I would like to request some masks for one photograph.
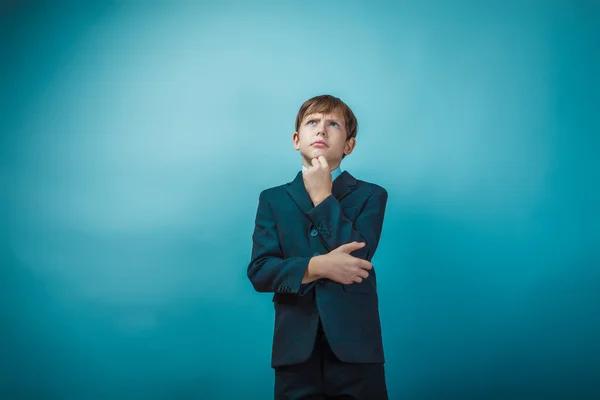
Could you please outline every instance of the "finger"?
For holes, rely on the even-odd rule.
[[[350,253],[359,249],[365,246],[366,243],[364,242],[352,242],[355,243],[352,247],[351,245]]]
[[[353,282],[357,283],[361,283],[362,282],[362,278],[358,276],[356,276],[353,280]]]
[[[364,246],[365,242],[351,242],[346,244],[345,244],[338,247],[339,250],[344,252],[349,253],[358,249]]]
[[[348,271],[348,272],[349,275],[353,276],[357,276],[361,278],[361,279],[365,279],[369,277],[369,273],[364,269],[356,267],[355,267]]]
[[[324,156],[323,157],[322,155],[318,157],[318,161],[319,161],[321,166],[329,171],[329,166],[327,160]]]
[[[369,274],[366,270],[362,269],[361,269],[357,272],[357,276],[358,276],[363,279],[364,279],[368,278]]]
[[[313,158],[311,161],[313,167],[314,167],[318,168],[320,165],[320,163],[318,159],[317,158]]]
[[[372,268],[372,263],[368,261],[364,260],[360,260],[362,261],[359,265],[360,268],[364,270],[371,270]]]

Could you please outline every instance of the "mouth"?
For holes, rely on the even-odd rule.
[[[310,146],[317,147],[328,147],[328,145],[323,141],[317,141],[311,144],[313,145]]]

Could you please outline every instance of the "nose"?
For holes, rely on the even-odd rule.
[[[325,123],[324,122],[320,122],[317,127],[317,136],[321,135],[322,136],[326,135]]]

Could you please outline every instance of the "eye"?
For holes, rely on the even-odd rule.
[[[311,125],[316,124],[316,121],[315,120],[311,120],[307,122],[307,125]]]
[[[331,126],[338,127],[339,127],[339,124],[337,122],[333,122],[332,121]]]

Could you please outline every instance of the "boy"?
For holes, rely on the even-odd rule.
[[[337,97],[322,95],[308,100],[301,106],[296,119],[296,130],[292,136],[294,147],[302,155],[302,169],[292,182],[265,190],[260,193],[253,237],[252,252],[247,274],[257,292],[274,292],[275,322],[271,365],[275,371],[275,399],[360,399],[370,400],[387,399],[387,394],[375,272],[370,262],[377,248],[381,233],[387,199],[387,191],[378,185],[358,180],[340,167],[342,159],[353,151],[356,143],[357,121],[351,109]]]

